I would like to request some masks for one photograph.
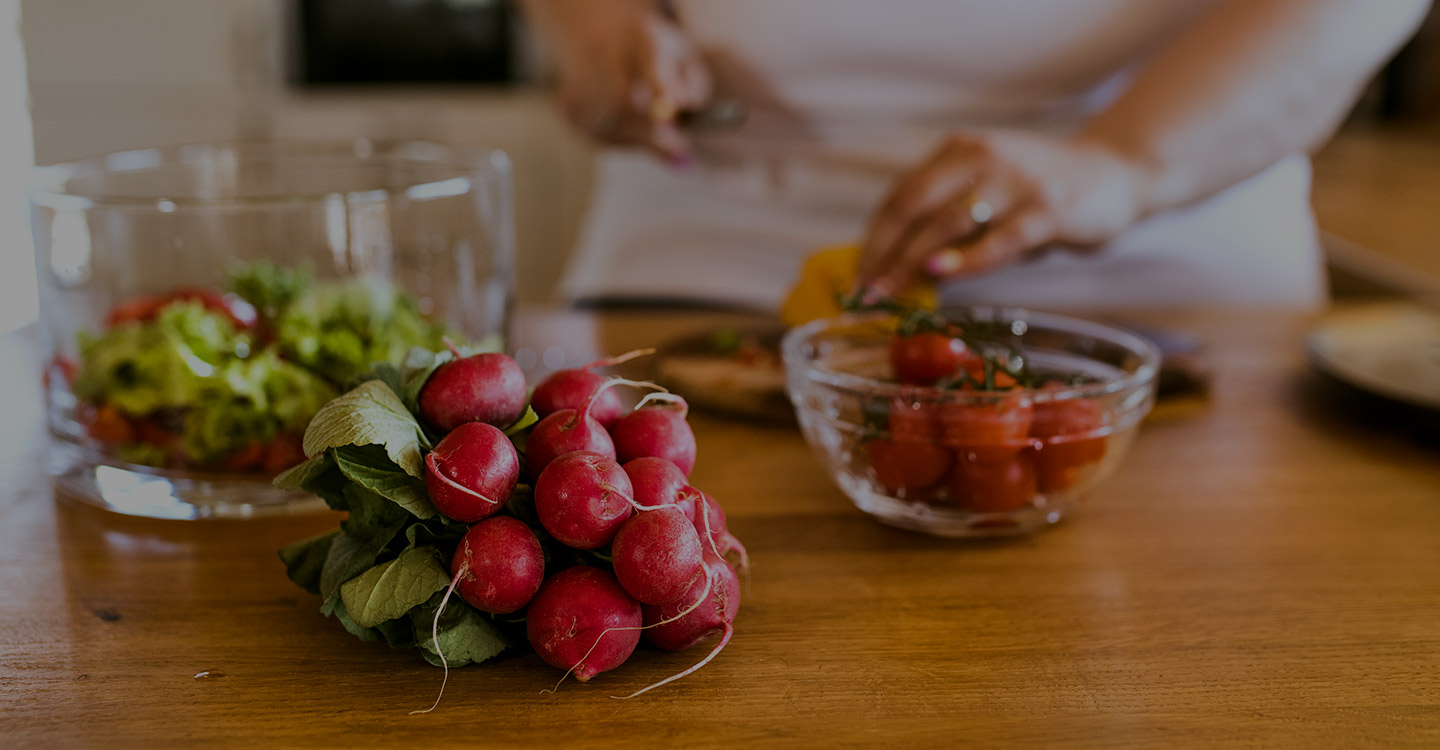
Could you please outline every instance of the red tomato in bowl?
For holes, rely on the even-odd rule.
[[[910,402],[897,398],[891,402],[886,422],[888,435],[872,439],[865,443],[864,448],[877,481],[891,493],[905,492],[910,493],[931,488],[941,483],[949,470],[954,458],[952,450],[940,444],[940,427],[936,403],[930,402]]]
[[[1062,491],[1075,485],[1086,468],[1104,458],[1107,448],[1107,436],[1096,433],[1104,427],[1104,416],[1101,404],[1087,399],[1068,399],[1055,401],[1043,401],[1035,405],[1030,435],[1037,439],[1036,468],[1040,492]],[[1048,390],[1059,386],[1046,385]]]
[[[935,443],[911,442],[881,438],[875,438],[865,443],[864,447],[876,480],[890,493],[912,493],[936,487],[945,478],[950,469],[954,459],[953,451]]]
[[[982,459],[1001,460],[1032,445],[1029,436],[1034,415],[1034,405],[1031,399],[1021,393],[999,395],[989,402],[979,401],[971,403],[944,403],[940,405],[941,443]]]
[[[902,383],[918,385],[931,385],[945,378],[955,375],[968,360],[974,358],[961,340],[938,332],[927,331],[906,335],[896,333],[890,339],[888,352],[890,361],[896,380]]]
[[[952,502],[966,510],[985,513],[1007,512],[1023,508],[1034,500],[1037,489],[1036,471],[1029,452],[1019,452],[997,460],[978,458],[973,455],[959,455],[949,476],[949,489]]]

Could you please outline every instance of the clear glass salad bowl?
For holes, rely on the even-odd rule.
[[[35,170],[30,198],[41,296],[40,338],[52,445],[49,470],[60,488],[74,497],[123,513],[168,518],[235,517],[310,509],[312,499],[270,487],[270,477],[300,458],[300,436],[310,415],[376,359],[397,359],[415,344],[438,349],[444,340],[504,342],[513,300],[513,254],[510,163],[500,151],[463,150],[432,143],[359,141],[222,143],[130,151]]]
[[[862,510],[886,524],[946,537],[980,537],[1022,534],[1058,522],[1093,484],[1116,468],[1129,446],[1141,421],[1153,404],[1160,352],[1142,337],[1110,326],[1066,316],[1003,308],[941,309],[945,319],[972,321],[959,327],[986,330],[976,347],[1027,371],[1020,383],[992,391],[977,379],[945,387],[897,383],[891,352],[897,319],[889,313],[855,313],[792,328],[781,343],[789,394],[807,441],[837,486]]]

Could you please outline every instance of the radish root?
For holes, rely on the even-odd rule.
[[[683,678],[699,670],[715,658],[729,644],[734,632],[733,624],[726,622],[723,633],[719,642],[706,657],[699,662],[685,670],[672,676],[643,688],[626,696],[611,696],[611,698],[619,700],[628,700],[656,688]]]
[[[648,394],[633,408],[638,410],[653,402],[665,402],[678,406],[682,418],[688,415],[688,404],[683,397],[672,393],[662,388],[661,391]]]
[[[451,595],[462,577],[458,575],[453,577],[437,610],[432,623],[432,644],[441,661],[444,672],[441,686],[434,703],[427,709],[410,711],[408,715],[427,714],[433,711],[438,705],[441,700],[448,681],[448,663],[438,642],[438,623]]]
[[[496,501],[463,485],[459,484],[449,477],[445,476],[444,472],[439,468],[435,453],[431,452],[426,457],[426,463],[428,467],[434,471],[437,477],[447,485],[461,492],[478,499],[491,506],[495,506],[501,504]]]
[[[642,356],[645,356],[656,353],[656,349],[652,348],[636,349],[614,357],[601,359],[584,366],[579,369],[590,370],[595,368],[616,366],[632,360]]]
[[[695,602],[674,616],[658,622],[638,627],[617,627],[605,629],[582,657],[570,669],[565,672],[553,688],[542,690],[541,694],[554,694],[566,678],[593,653],[605,636],[611,632],[635,630],[643,630],[674,622],[688,615],[706,601],[714,584],[714,576],[705,570],[706,583],[700,595]]]

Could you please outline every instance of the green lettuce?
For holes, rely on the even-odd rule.
[[[143,416],[162,410],[185,408],[196,403],[206,382],[226,358],[248,353],[251,345],[249,337],[237,331],[226,316],[209,311],[199,303],[180,301],[164,307],[154,321],[125,323],[96,336],[82,333],[80,339],[80,365],[75,384],[75,392],[80,399],[109,403],[130,415]]]
[[[281,313],[277,325],[277,340],[288,358],[321,374],[335,383],[349,383],[374,362],[401,360],[412,347],[441,349],[447,332],[443,326],[427,319],[421,312],[417,303],[388,282],[373,278],[358,278],[314,286]]]

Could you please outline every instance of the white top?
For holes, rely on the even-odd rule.
[[[744,100],[751,114],[738,132],[700,135],[695,166],[675,170],[640,152],[607,152],[598,162],[595,195],[575,257],[561,285],[569,299],[640,298],[724,303],[774,309],[790,287],[804,256],[820,246],[858,241],[871,212],[895,176],[930,152],[946,131],[962,127],[1017,127],[1058,133],[1073,129],[1120,90],[1127,72],[1211,0],[680,0],[676,2],[682,22],[706,50],[722,97]],[[1309,200],[1309,160],[1299,154],[1240,184],[1186,208],[1152,216],[1095,253],[1058,252],[985,276],[946,285],[946,299],[1055,308],[1219,304],[1307,307],[1323,301],[1324,279]]]

